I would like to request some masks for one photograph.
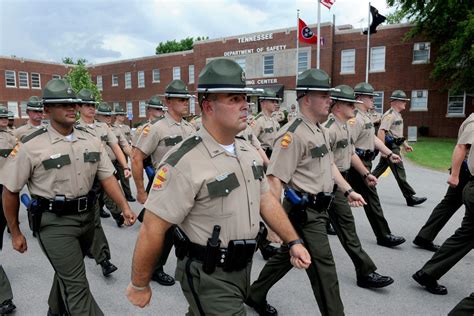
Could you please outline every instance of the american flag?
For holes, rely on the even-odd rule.
[[[334,4],[335,0],[320,0],[321,4],[323,5],[329,9],[330,9],[333,4]]]

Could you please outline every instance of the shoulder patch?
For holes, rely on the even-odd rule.
[[[282,138],[281,142],[280,143],[281,148],[288,148],[292,141],[292,137],[290,132],[287,132]]]
[[[47,132],[47,129],[43,127],[44,128],[39,129],[36,131],[23,137],[21,140],[22,143],[25,143],[34,138],[42,134]]]
[[[162,166],[157,172],[153,181],[152,189],[154,190],[158,190],[162,189],[167,182],[168,178],[169,180],[168,167],[166,166]]]
[[[349,119],[347,122],[349,125],[354,125],[356,123],[356,119],[354,118]]]
[[[178,150],[173,153],[167,158],[165,162],[174,167],[179,161],[182,157],[196,146],[201,142],[202,142],[202,138],[199,136],[194,136],[187,139],[183,142],[182,143],[178,149]]]
[[[382,119],[387,120],[388,120],[392,118],[392,114],[388,114]]]
[[[13,149],[11,151],[8,156],[10,158],[14,158],[16,155],[19,149],[20,145],[18,142]]]
[[[325,125],[326,128],[330,128],[333,123],[335,122],[335,120],[332,116],[327,122]]]
[[[146,136],[148,135],[150,128],[151,125],[148,125],[144,127],[141,133],[141,135]]]
[[[298,118],[294,120],[292,124],[288,127],[287,131],[292,133],[295,132],[295,131],[300,124],[301,124],[302,120],[301,118]]]

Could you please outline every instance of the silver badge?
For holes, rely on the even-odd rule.
[[[72,94],[72,89],[69,87],[68,86],[67,93],[68,94]]]
[[[54,154],[49,157],[52,159],[56,159],[62,156],[61,155],[59,152],[58,154]]]
[[[216,177],[215,179],[220,182],[221,181],[225,180],[228,176],[229,174],[230,173],[226,173],[222,174]]]
[[[246,78],[245,73],[246,72],[242,71],[241,76],[241,81],[244,82],[245,82]]]

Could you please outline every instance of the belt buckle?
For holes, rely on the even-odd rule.
[[[83,212],[87,210],[87,202],[88,200],[86,196],[78,198],[78,210],[77,208],[78,213],[79,213]]]

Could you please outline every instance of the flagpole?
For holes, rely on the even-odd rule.
[[[300,31],[299,26],[299,9],[297,9],[297,24],[296,31],[297,29],[296,36],[296,84],[297,84],[299,72],[298,74],[298,68],[299,50],[299,35]]]
[[[368,15],[368,19],[367,38],[367,44],[366,61],[366,71],[365,82],[369,83],[368,82],[369,73],[370,57],[370,14],[370,1],[368,6],[369,10]]]
[[[321,5],[320,0],[318,0],[318,8],[317,27],[317,63],[316,68],[319,69],[320,69],[320,29],[321,11]]]

